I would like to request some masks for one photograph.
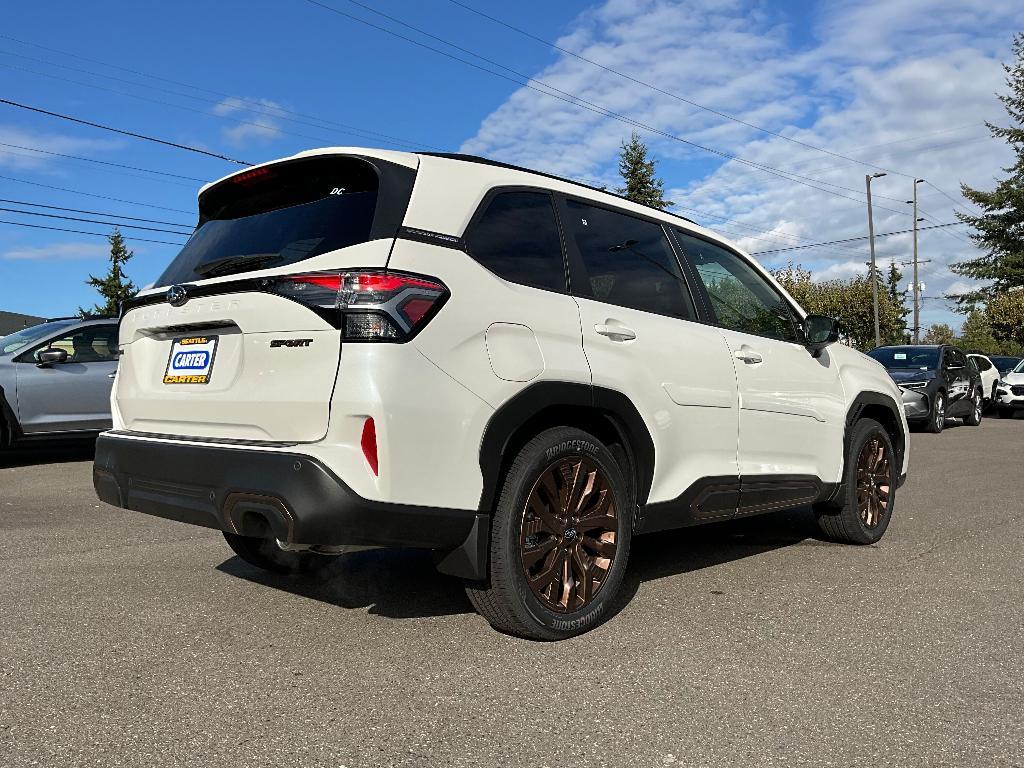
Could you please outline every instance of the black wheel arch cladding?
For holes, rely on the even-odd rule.
[[[654,443],[642,417],[628,397],[621,392],[584,383],[557,381],[545,381],[530,385],[503,404],[491,417],[484,431],[480,449],[480,462],[483,484],[478,511],[489,513],[493,511],[502,475],[519,448],[542,429],[552,426],[576,427],[591,432],[600,432],[595,437],[615,440],[623,446],[628,464],[622,467],[623,474],[632,485],[636,505],[642,508],[646,502],[653,479]]]

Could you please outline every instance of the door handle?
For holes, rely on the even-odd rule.
[[[624,326],[616,325],[599,324],[595,326],[595,331],[599,334],[607,337],[615,341],[624,341],[636,339],[636,333],[631,329]]]
[[[747,364],[757,364],[763,362],[763,359],[761,355],[755,352],[748,350],[737,350],[734,354],[735,358]]]
[[[107,375],[107,378],[112,379],[113,379],[116,377],[116,373],[112,373]]]

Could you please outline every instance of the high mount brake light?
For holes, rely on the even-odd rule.
[[[449,294],[444,284],[433,278],[418,275],[368,270],[355,270],[340,272],[321,272],[292,275],[268,279],[265,286],[270,291],[308,306],[342,331],[343,339],[351,341],[403,342],[415,335],[434,315]]]

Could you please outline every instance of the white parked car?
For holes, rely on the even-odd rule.
[[[114,393],[114,428],[98,441],[93,481],[100,497],[113,505],[222,530],[237,555],[262,568],[303,570],[357,547],[419,547],[433,549],[439,571],[464,578],[474,606],[497,628],[523,636],[553,640],[586,631],[608,616],[624,576],[632,536],[810,504],[827,537],[861,545],[879,541],[890,522],[897,488],[906,477],[909,443],[900,392],[881,365],[836,341],[836,322],[805,313],[762,267],[729,241],[687,220],[566,180],[474,157],[325,148],[242,171],[201,189],[197,230],[154,287],[127,304],[120,324],[121,362]]]
[[[967,356],[969,360],[973,362],[981,377],[984,398],[986,405],[994,403],[997,398],[997,394],[996,390],[999,379],[999,371],[990,359],[985,355],[978,353],[969,353]]]
[[[997,405],[1000,416],[1004,418],[1012,418],[1017,411],[1024,410],[1024,360],[1013,369],[1004,375],[997,384]]]

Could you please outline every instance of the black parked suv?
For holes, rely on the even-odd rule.
[[[880,346],[867,354],[884,365],[901,390],[906,417],[909,423],[923,425],[927,431],[937,433],[942,431],[946,417],[961,417],[968,426],[980,425],[983,407],[983,389],[979,372],[961,349],[947,345]]]

